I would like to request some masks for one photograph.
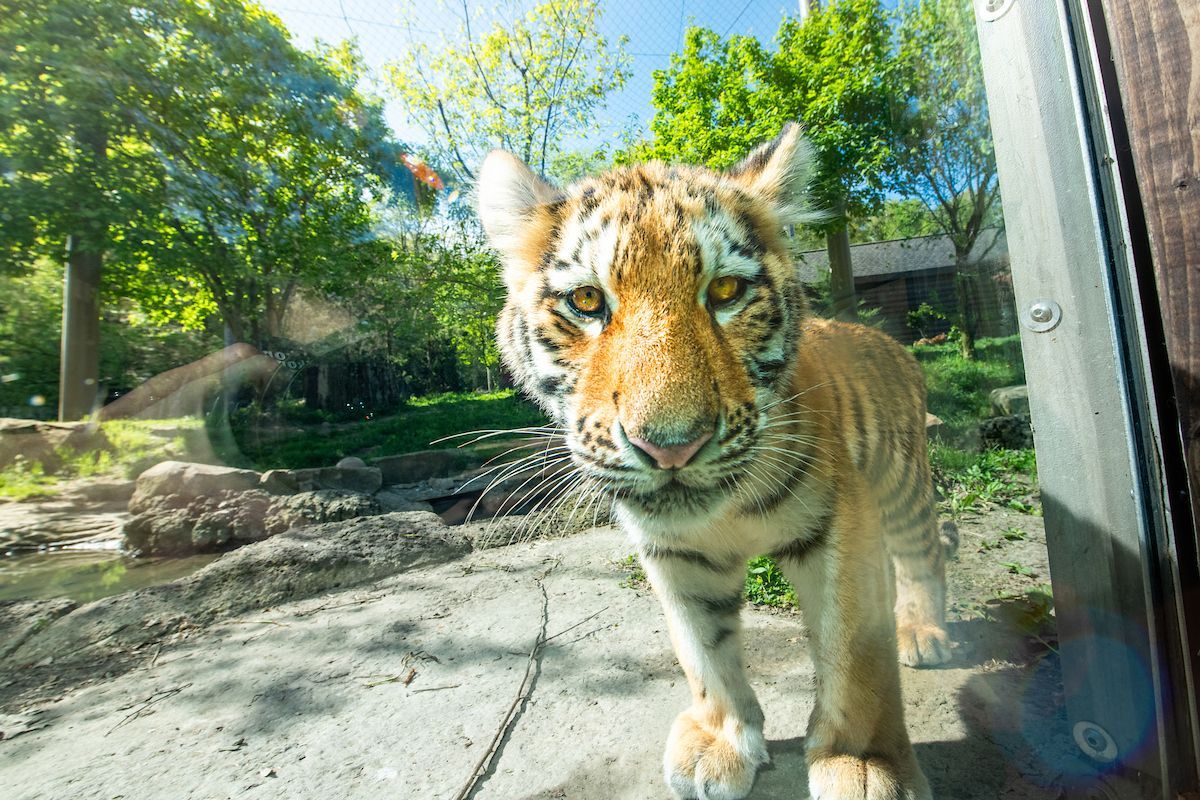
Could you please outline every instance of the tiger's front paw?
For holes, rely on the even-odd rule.
[[[664,761],[666,782],[680,800],[738,800],[747,796],[752,787],[758,767],[769,761],[766,743],[760,728],[745,725],[727,725],[718,730],[704,726],[691,711],[685,711],[676,718],[669,735]]]
[[[931,800],[932,796],[926,780],[914,761],[906,770],[884,757],[874,756],[860,758],[848,755],[830,755],[819,757],[810,757],[809,772],[809,788],[812,800]]]
[[[948,635],[942,627],[929,623],[917,623],[905,625],[899,625],[897,629],[897,637],[900,662],[906,666],[915,667],[934,666],[944,663],[950,659],[951,649]]]

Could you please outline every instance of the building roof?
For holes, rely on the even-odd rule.
[[[950,268],[955,265],[954,247],[950,237],[943,235],[931,236],[852,245],[850,249],[852,268],[855,277],[893,276],[905,273],[931,269]],[[990,228],[981,232],[970,255],[969,263],[1006,263],[1008,258],[1006,237],[1003,228]],[[827,250],[801,252],[796,258],[802,283],[815,283],[830,271]]]

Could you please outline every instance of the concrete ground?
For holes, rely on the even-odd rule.
[[[578,536],[487,550],[338,591],[228,618],[173,644],[165,644],[131,668],[0,718],[0,785],[11,800],[113,798],[458,798],[640,800],[670,797],[661,779],[660,756],[669,724],[689,699],[655,599],[621,563],[632,550],[619,532],[604,527]],[[903,671],[910,734],[938,799],[1059,798],[1076,765],[1060,707],[1057,661],[1049,643],[1000,613],[971,615],[963,610],[988,604],[993,588],[980,585],[975,598],[957,596],[956,657],[946,669]],[[815,680],[799,617],[788,611],[745,611],[747,664],[767,717],[771,758],[750,796],[759,800],[807,797],[802,743]],[[992,558],[971,537],[991,536],[965,525],[964,558]],[[497,752],[469,794],[461,795],[500,730]],[[547,642],[532,661],[529,653],[541,634]]]

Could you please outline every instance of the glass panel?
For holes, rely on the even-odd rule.
[[[186,3],[42,0],[0,14],[0,351],[0,639],[0,705],[47,766],[75,739],[125,725],[126,757],[155,760],[150,707],[223,721],[250,708],[263,719],[217,727],[221,771],[259,734],[274,755],[253,767],[260,783],[286,775],[281,719],[316,749],[328,719],[354,734],[356,765],[409,796],[447,796],[464,781],[494,780],[500,797],[516,772],[530,795],[642,797],[661,792],[658,747],[684,698],[637,546],[613,531],[620,492],[578,478],[553,409],[579,387],[544,369],[545,342],[503,361],[494,331],[506,298],[504,269],[475,212],[479,164],[493,147],[508,150],[557,185],[648,159],[726,170],[798,119],[814,146],[808,214],[788,222],[785,239],[813,314],[872,327],[900,343],[922,369],[928,393],[928,452],[940,532],[959,546],[946,568],[949,649],[913,658],[948,663],[941,671],[901,669],[909,736],[939,798],[1056,797],[1078,772],[1061,713],[1054,612],[1005,232],[970,5],[956,0],[801,2],[797,11],[769,4],[564,2],[436,5],[368,0]],[[814,672],[783,550],[748,562],[746,668],[767,716],[766,746],[777,767],[760,775],[753,797],[807,781],[802,746]],[[604,721],[579,710],[587,756],[504,748],[518,725],[561,747],[555,716],[505,716],[487,703],[517,690],[509,682],[472,695],[467,672],[518,671],[542,622],[525,688],[606,708]],[[832,447],[871,480],[869,442],[893,459],[891,428],[855,433],[849,404]],[[413,758],[397,756],[392,740],[425,726],[403,706],[419,697],[422,712],[463,721],[453,740],[424,734]],[[841,364],[832,373],[845,392],[889,398],[891,367]],[[594,529],[587,563],[571,562],[571,544],[466,551]],[[28,709],[80,699],[79,723],[40,729]],[[369,698],[387,705],[388,733],[337,715]],[[570,324],[584,331],[608,309],[572,292]],[[22,797],[54,794],[62,775],[21,775]],[[661,465],[689,443],[673,440],[629,447]],[[262,678],[304,684],[305,708],[271,694]],[[530,601],[522,592],[549,583],[558,558],[572,581]],[[293,796],[319,784],[311,760],[293,770]],[[500,746],[488,770],[470,770],[498,726]],[[469,758],[446,785],[431,775],[466,749]],[[188,673],[175,658],[215,658],[221,669]],[[148,690],[132,670],[165,668],[164,684]],[[506,593],[521,598],[507,619],[490,603]],[[74,692],[91,682],[120,690],[87,698]],[[224,681],[256,687],[256,692],[222,698]],[[78,776],[73,793],[100,786],[100,774]],[[681,557],[705,566],[724,545]],[[893,409],[876,398],[873,422],[884,425]],[[537,616],[543,595],[569,607]],[[353,639],[353,657],[322,637]],[[377,601],[392,609],[386,625],[369,608]],[[499,336],[530,339],[512,320]],[[185,746],[201,729],[169,735]]]

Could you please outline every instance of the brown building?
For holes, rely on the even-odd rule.
[[[863,309],[879,308],[877,320],[881,328],[902,342],[909,343],[923,335],[930,336],[949,331],[950,320],[932,320],[919,331],[909,325],[908,314],[926,303],[948,317],[953,317],[956,307],[954,280],[956,270],[953,244],[946,235],[852,245],[851,253],[856,292]],[[1006,336],[1017,332],[1006,236],[1003,229],[994,228],[983,231],[973,248],[969,262],[970,284],[981,336]],[[803,283],[815,285],[827,280],[829,265],[826,250],[800,252],[797,259]]]

